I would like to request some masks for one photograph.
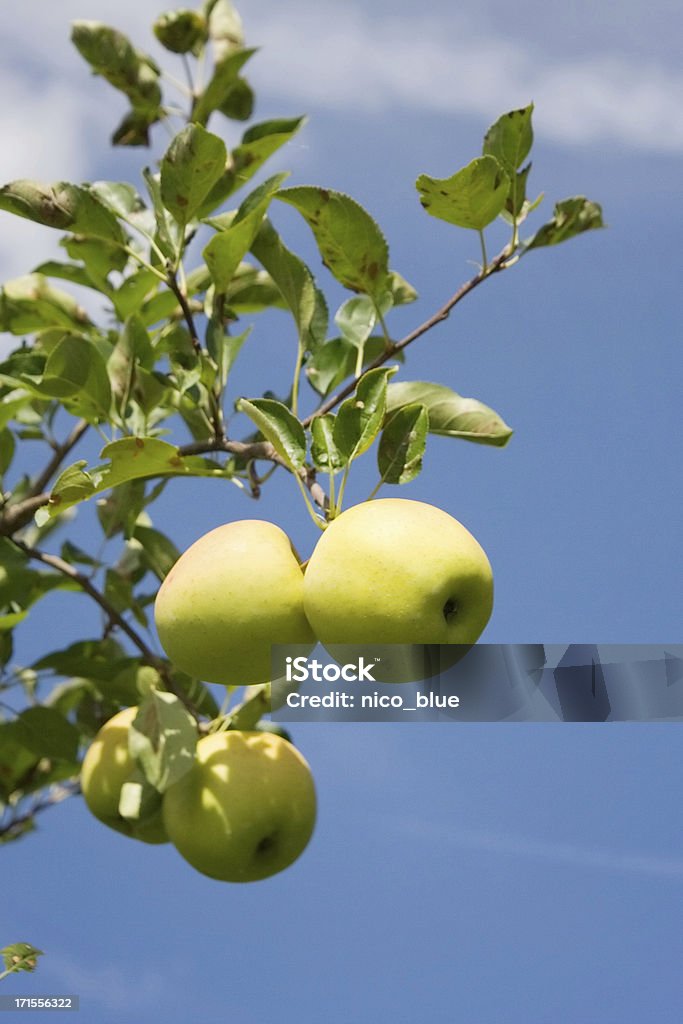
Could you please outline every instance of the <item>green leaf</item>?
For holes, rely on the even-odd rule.
[[[328,323],[328,312],[324,296],[316,286],[311,272],[303,261],[286,247],[270,222],[267,218],[263,223],[251,246],[251,251],[264,267],[279,289],[294,319],[298,333],[305,350],[314,351],[324,342]]]
[[[231,369],[242,347],[252,332],[251,326],[239,335],[231,335],[227,334],[222,320],[211,318],[208,323],[206,338],[207,349],[217,368],[217,384],[220,391],[224,388]]]
[[[118,318],[123,321],[127,320],[131,315],[138,312],[145,299],[159,288],[159,280],[158,276],[145,268],[141,268],[132,274],[128,275],[118,289],[110,295]]]
[[[375,221],[357,202],[345,194],[317,187],[301,186],[280,191],[277,198],[295,207],[311,227],[324,264],[345,288],[370,295],[378,302],[390,288],[387,243]]]
[[[50,285],[47,278],[36,272],[7,282],[0,291],[0,330],[7,331],[16,335],[22,335],[54,327],[62,327],[68,329],[82,329],[92,324],[85,312],[70,295]]]
[[[291,139],[305,121],[304,116],[293,119],[281,119],[268,121],[254,125],[245,132],[241,142],[232,152],[228,168],[206,198],[199,213],[200,218],[208,216],[235,191],[242,187],[261,167],[274,152]]]
[[[215,65],[212,77],[204,90],[197,98],[194,104],[191,117],[192,121],[201,125],[205,125],[212,112],[220,108],[227,99],[236,82],[239,72],[257,49],[252,48],[233,51],[218,60]]]
[[[0,209],[28,219],[40,224],[91,238],[98,238],[121,245],[125,244],[126,236],[115,216],[86,186],[78,186],[65,182],[48,185],[26,180],[17,180],[6,185],[0,189]]]
[[[135,221],[136,215],[148,211],[135,187],[127,183],[113,182],[104,180],[100,180],[92,183],[88,186],[90,191],[103,205],[109,209],[118,217],[128,217]]]
[[[505,204],[511,182],[501,165],[494,157],[487,155],[474,160],[448,179],[437,179],[424,174],[418,177],[416,184],[422,206],[430,215],[460,227],[481,231],[499,215]]]
[[[153,174],[149,168],[144,168],[143,175],[152,204],[157,229],[155,237],[155,241],[167,258],[172,260],[176,258],[182,238],[182,232],[180,227],[169,215],[164,206],[161,193],[160,174]]]
[[[11,465],[15,451],[15,441],[13,433],[7,427],[0,429],[0,478],[4,475]]]
[[[245,689],[245,700],[231,711],[229,719],[229,728],[234,730],[245,731],[255,730],[258,723],[264,715],[271,711],[271,703],[268,686],[255,684]]]
[[[524,220],[529,212],[540,202],[540,198],[533,205],[526,199],[526,189],[528,176],[532,166],[530,162],[522,170],[515,172],[512,178],[509,192],[502,215],[505,220],[520,223]]]
[[[150,126],[158,119],[148,114],[131,109],[124,117],[111,136],[111,142],[113,146],[150,146]]]
[[[194,762],[197,739],[196,723],[179,699],[171,693],[153,690],[142,701],[129,733],[129,747],[131,755],[138,761],[148,781],[161,793],[186,773]]]
[[[49,354],[42,379],[33,386],[41,394],[60,399],[69,410],[93,423],[108,419],[111,405],[111,390],[105,361],[97,348],[89,339],[73,335],[66,335]]]
[[[263,270],[258,270],[243,261],[238,269],[228,290],[225,294],[227,305],[237,314],[244,314],[260,312],[270,308],[287,309],[287,306],[279,290],[268,273]]]
[[[180,225],[184,226],[193,219],[207,195],[225,171],[227,152],[223,139],[206,131],[200,124],[188,124],[171,142],[162,161],[160,183],[162,200],[166,208]]]
[[[72,259],[79,260],[83,265],[85,270],[95,285],[107,294],[111,288],[107,279],[109,273],[123,271],[128,261],[128,255],[121,247],[113,243],[108,243],[100,239],[79,236],[66,236],[60,240],[60,244]]]
[[[71,38],[78,51],[91,66],[96,75],[100,75],[129,98],[133,110],[148,117],[149,121],[158,119],[160,114],[161,92],[158,82],[159,70],[151,58],[137,51],[122,33],[99,22],[80,20],[73,22]]]
[[[197,11],[185,9],[173,10],[159,16],[153,24],[153,30],[156,37],[167,50],[174,53],[184,54],[195,51],[205,42],[208,36],[208,27],[202,15]]]
[[[415,403],[403,407],[389,417],[381,435],[378,450],[378,468],[383,482],[391,484],[404,484],[413,480],[421,470],[429,422],[428,412],[424,405]]]
[[[37,671],[49,669],[60,675],[86,678],[108,684],[121,670],[121,665],[127,662],[124,650],[120,644],[111,638],[79,641],[67,647],[43,656],[30,667]]]
[[[306,375],[312,387],[322,396],[328,395],[345,380],[356,372],[357,350],[346,338],[336,338],[328,341],[313,353],[306,365]],[[385,338],[378,336],[371,336],[365,344],[363,351],[363,367],[369,365],[386,350]],[[394,357],[396,361],[402,363],[404,359],[403,352],[398,352]]]
[[[334,429],[336,417],[332,414],[315,417],[311,425],[312,439],[311,456],[316,469],[325,472],[337,472],[345,466],[348,460],[337,447],[334,438]]]
[[[40,758],[48,758],[72,762],[76,760],[80,739],[79,730],[53,707],[35,706],[27,709],[21,713],[15,721],[16,736],[25,747]]]
[[[496,158],[503,167],[511,181],[503,213],[506,220],[519,223],[525,218],[531,207],[526,200],[526,185],[531,166],[531,162],[520,170],[522,164],[530,152],[533,141],[532,116],[534,106],[531,104],[526,107],[510,111],[502,115],[488,130],[484,139],[483,152]]]
[[[36,266],[33,270],[33,274],[51,278],[65,280],[77,285],[88,288],[101,290],[108,294],[109,289],[103,289],[88,273],[84,266],[74,263],[66,263],[53,260],[49,260]]]
[[[333,433],[334,442],[343,457],[350,461],[362,454],[369,448],[380,431],[385,414],[388,378],[396,372],[397,367],[379,368],[368,371],[359,382],[354,396],[343,402],[338,411]]]
[[[161,321],[170,319],[180,312],[180,306],[176,297],[169,289],[164,289],[153,296],[145,302],[139,312],[143,322],[148,327]],[[203,264],[191,270],[187,277],[186,283],[188,299],[205,290],[211,285],[211,277],[208,268]]]
[[[142,556],[148,568],[162,581],[180,556],[180,552],[169,538],[158,530],[148,526],[137,524],[134,529],[133,536],[142,546]]]
[[[42,951],[25,942],[21,942],[7,946],[0,950],[0,954],[3,958],[5,969],[12,972],[25,971],[31,972],[35,970],[37,965],[36,961],[38,956],[44,955]]]
[[[389,288],[392,298],[393,306],[397,306],[412,303],[418,298],[418,293],[397,271],[390,271],[389,276]]]
[[[8,632],[12,630],[28,616],[28,610],[23,611],[5,614],[0,614],[0,632]]]
[[[260,228],[267,209],[275,193],[288,174],[283,173],[271,177],[257,188],[243,201],[234,218],[224,227],[225,219],[214,219],[211,223],[219,229],[202,252],[218,292],[226,292],[242,259],[249,250]]]
[[[27,748],[20,739],[16,725],[16,721],[0,723],[0,803],[7,803],[11,795],[34,773],[40,757]]]
[[[60,553],[62,559],[72,564],[77,564],[86,565],[93,568],[99,568],[102,563],[95,558],[91,556],[81,548],[70,541],[70,539],[63,542]]]
[[[285,405],[273,399],[240,399],[236,404],[237,410],[246,414],[255,424],[263,435],[273,446],[278,453],[295,472],[304,467],[306,455],[306,441],[304,429],[301,423]]]
[[[514,432],[496,412],[477,400],[463,397],[444,385],[422,382],[400,382],[389,385],[387,393],[387,412],[391,414],[404,407],[418,403],[426,407],[429,418],[429,432],[437,435],[462,438],[474,442],[499,447],[505,446]]]
[[[9,423],[18,418],[27,405],[29,400],[28,396],[23,392],[23,388],[19,390],[5,393],[0,404],[0,429],[4,429]],[[2,364],[0,364],[0,376],[2,372]]]
[[[218,109],[225,116],[233,120],[246,121],[252,116],[255,102],[255,95],[249,83],[242,77],[238,76],[227,92],[223,101]]]
[[[495,157],[510,177],[521,166],[530,151],[533,141],[532,116],[534,107],[532,103],[526,107],[510,111],[502,115],[488,130],[484,138],[483,153]]]
[[[221,713],[209,687],[200,680],[189,676],[177,670],[167,662],[166,668],[177,692],[182,693],[200,713],[212,719],[217,718]]]
[[[126,437],[106,445],[100,456],[111,461],[88,471],[84,469],[85,461],[77,462],[62,473],[55,483],[47,507],[39,510],[35,520],[40,525],[74,505],[97,494],[133,480],[161,476],[189,476],[228,477],[232,475],[229,468],[223,469],[211,461],[198,456],[182,456],[177,447],[157,438],[149,437]]]
[[[357,351],[352,344],[343,338],[335,338],[326,342],[315,351],[311,358],[307,361],[305,370],[307,379],[316,392],[324,397],[331,393],[339,384],[354,373]]]
[[[230,0],[205,0],[203,7],[203,13],[208,22],[209,28],[209,35],[212,42],[216,58],[243,46],[244,37],[240,15]]]
[[[602,216],[602,210],[600,205],[582,196],[577,196],[560,201],[555,206],[552,219],[540,228],[533,237],[524,243],[522,253],[527,252],[535,248],[558,244],[586,231],[605,227]]]
[[[337,312],[334,318],[343,338],[356,348],[363,348],[374,328],[377,321],[377,311],[374,301],[368,296],[364,295],[351,298],[344,302]]]
[[[162,807],[162,798],[160,792],[149,782],[140,768],[135,768],[132,772],[130,777],[121,787],[118,806],[118,813],[128,821],[135,823],[144,823],[158,816]]]

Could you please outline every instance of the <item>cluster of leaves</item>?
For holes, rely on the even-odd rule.
[[[524,242],[519,228],[540,201],[526,198],[532,131],[532,106],[504,114],[488,129],[481,154],[446,180],[420,175],[418,197],[429,215],[477,233],[481,241],[482,267],[442,307],[403,338],[391,336],[390,311],[417,299],[415,289],[390,265],[388,244],[373,218],[348,195],[318,186],[283,187],[286,174],[275,174],[244,193],[265,162],[300,130],[304,118],[270,120],[249,126],[231,152],[207,123],[251,118],[254,96],[242,70],[256,51],[245,46],[240,19],[229,0],[207,0],[198,9],[168,12],[155,21],[155,36],[170,53],[179,54],[187,75],[185,122],[156,166],[142,171],[142,186],[106,181],[84,184],[13,181],[0,189],[0,210],[60,231],[65,258],[48,260],[0,289],[0,329],[23,340],[0,364],[0,473],[2,480],[0,532],[0,691],[4,720],[0,721],[0,838],[14,838],[31,827],[42,796],[76,775],[80,748],[118,708],[149,701],[141,718],[149,724],[137,751],[148,781],[159,790],[171,762],[159,759],[164,731],[158,714],[171,692],[200,719],[219,716],[212,693],[199,681],[184,677],[153,652],[148,613],[157,586],[179,555],[171,539],[153,526],[151,507],[173,477],[217,477],[258,498],[264,480],[255,467],[264,462],[291,472],[317,525],[339,513],[351,464],[375,445],[380,484],[403,485],[417,476],[430,433],[503,447],[512,433],[500,415],[477,399],[463,397],[443,383],[393,379],[403,364],[407,347],[444,319],[468,293],[533,250],[603,225],[599,206],[580,196],[557,203],[552,218]],[[158,64],[113,28],[95,22],[76,22],[72,40],[93,71],[126,96],[130,108],[112,138],[116,145],[147,145],[158,121],[170,123],[179,110],[161,92],[166,80]],[[12,665],[12,632],[54,588],[78,591],[97,603],[103,614],[102,631],[20,667]],[[248,357],[252,328],[241,329],[241,320],[273,308],[288,311],[294,324],[293,375],[288,395],[278,397],[268,390],[248,398],[230,391],[234,361]],[[310,227],[323,264],[350,295],[330,319],[326,298],[310,267],[287,247],[269,215],[279,202],[294,208]],[[67,528],[80,504],[92,498],[103,542],[95,554],[66,539],[54,550],[54,533]],[[489,261],[483,231],[500,216],[510,227],[509,243]],[[97,433],[105,442],[98,459],[65,464],[72,450]],[[227,407],[250,420],[247,435],[235,438],[226,429]],[[46,463],[37,474],[26,470],[29,446],[47,445]],[[77,285],[93,296],[86,310],[64,286]],[[24,697],[25,710],[13,712],[5,698],[14,688]],[[312,412],[300,414],[302,384]],[[191,68],[210,68],[202,83]]]
[[[0,981],[12,974],[24,971],[32,972],[36,969],[38,956],[43,955],[42,951],[28,943],[20,942],[12,944],[0,949],[0,956],[2,956],[5,969],[0,974]]]

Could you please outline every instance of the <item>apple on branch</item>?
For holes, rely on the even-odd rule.
[[[408,682],[428,677],[460,659],[477,640],[490,619],[493,603],[493,579],[490,563],[480,544],[460,522],[441,509],[421,501],[388,498],[370,501],[349,508],[329,524],[310,558],[304,578],[304,610],[317,637],[338,660],[353,660],[354,648],[361,644],[365,653],[379,658],[375,678],[388,682]]]
[[[244,520],[223,525],[202,536],[177,561],[162,584],[155,602],[155,618],[161,644],[172,662],[187,674],[211,682],[237,686],[267,682],[271,677],[271,644],[315,645],[315,638],[304,613],[303,602],[303,573],[298,556],[286,534],[275,524],[260,520]]]

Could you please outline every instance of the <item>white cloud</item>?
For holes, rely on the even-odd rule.
[[[432,842],[445,843],[458,848],[484,852],[500,856],[510,856],[579,868],[603,870],[678,880],[683,880],[683,857],[664,857],[653,853],[627,852],[534,838],[504,833],[458,828],[420,820],[393,818],[385,821],[385,827],[403,835],[415,835]]]
[[[378,8],[298,0],[285,6],[266,0],[240,4],[246,24],[248,41],[263,48],[250,65],[250,75],[260,95],[283,106],[294,103],[303,110],[341,109],[353,116],[384,115],[399,123],[411,112],[474,117],[483,125],[502,111],[535,100],[538,136],[564,144],[615,144],[651,153],[683,152],[683,75],[673,63],[669,69],[659,59],[663,44],[653,35],[639,57],[626,30],[637,23],[632,3],[614,12],[614,32],[594,34],[591,52],[580,46],[587,38],[573,35],[577,29],[528,0],[521,21],[507,25],[493,1],[486,10],[465,0],[456,11],[439,0],[426,0],[419,12],[404,2]],[[121,0],[113,9],[109,0],[60,0],[60,4],[45,4],[43,0],[25,0],[5,27],[5,63],[0,72],[0,93],[7,98],[0,109],[0,130],[4,143],[0,161],[0,181],[22,176],[47,180],[92,178],[110,133],[125,109],[125,101],[101,80],[93,78],[69,41],[70,20],[84,16],[115,24],[130,35],[136,46],[160,55],[149,25],[164,5],[160,0]],[[0,220],[0,279],[22,274],[35,261],[30,254],[56,252],[57,234],[4,214]],[[558,37],[542,38],[542,30],[558,21]],[[178,59],[166,53],[163,62],[182,75]],[[116,159],[124,165],[138,155],[118,152]],[[299,151],[289,149],[290,165]],[[605,53],[596,49],[604,38]]]
[[[389,16],[380,20],[347,6],[342,18],[330,8],[303,3],[272,11],[254,25],[254,36],[265,52],[262,60],[254,63],[253,79],[268,93],[297,101],[307,107],[326,107],[365,112],[429,111],[490,117],[533,99],[537,105],[536,125],[540,135],[564,144],[618,142],[630,147],[663,152],[683,151],[683,109],[677,99],[683,92],[683,73],[639,60],[623,52],[550,56],[539,46],[499,34],[489,28],[486,35],[469,20],[452,14],[442,18]]]

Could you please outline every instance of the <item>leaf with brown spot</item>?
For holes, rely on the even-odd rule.
[[[275,197],[295,207],[311,227],[323,261],[337,280],[345,287],[353,291],[370,295],[377,303],[390,288],[387,243],[377,224],[361,205],[344,193],[312,186],[301,186],[281,190]]]

